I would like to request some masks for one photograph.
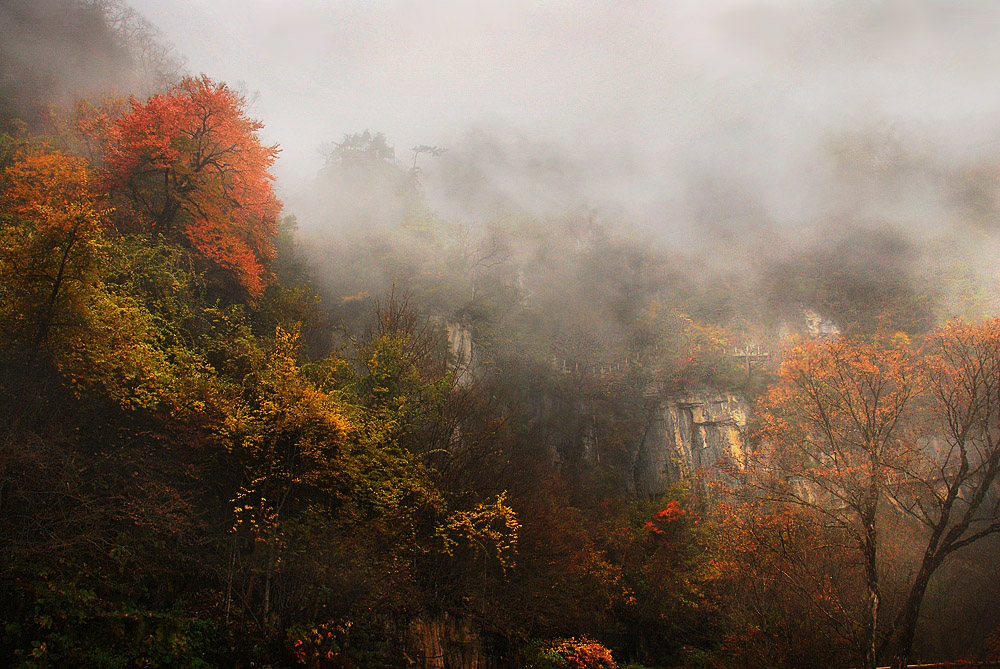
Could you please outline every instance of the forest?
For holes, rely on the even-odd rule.
[[[1000,236],[1000,152],[946,161],[891,134],[860,130],[823,145],[842,208],[788,229],[727,178],[697,177],[677,236],[661,235],[583,197],[601,168],[573,182],[574,163],[554,143],[508,142],[490,131],[469,131],[451,146],[420,144],[405,152],[380,130],[360,127],[317,139],[323,165],[296,185],[276,176],[280,155],[243,84],[191,71],[158,28],[122,0],[2,0],[0,15],[0,665],[15,667],[197,667],[639,669],[853,668],[1000,665],[1000,326],[995,253]],[[911,200],[906,184],[925,184],[941,225],[914,232],[891,221],[889,199]]]

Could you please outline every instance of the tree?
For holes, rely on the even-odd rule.
[[[372,134],[368,129],[361,133],[346,134],[342,142],[332,144],[325,149],[328,164],[345,164],[363,163],[371,161],[384,161],[390,163],[395,163],[395,152],[394,147],[388,145],[386,135],[380,132]]]
[[[716,606],[715,587],[721,573],[715,543],[716,526],[695,509],[702,504],[686,487],[677,485],[654,508],[649,503],[636,505],[638,510],[659,509],[653,513],[640,515],[633,511],[623,530],[631,535],[629,542],[608,553],[620,555],[623,571],[622,587],[627,594],[618,607],[618,619],[624,622],[632,639],[634,659],[650,665],[671,656],[688,660],[684,665],[694,664],[694,656],[710,646],[716,624],[722,612]],[[635,520],[649,518],[640,525]]]
[[[928,531],[929,536],[915,576],[893,627],[890,642],[893,669],[906,668],[914,640],[921,605],[931,578],[949,555],[1000,530],[1000,495],[995,487],[1000,473],[1000,319],[978,324],[952,323],[929,338],[924,353],[924,370],[928,380],[928,427],[932,436],[897,475],[900,484],[890,492],[896,505]]]
[[[778,382],[763,400],[759,442],[748,471],[752,485],[777,503],[810,509],[819,522],[833,528],[856,549],[864,571],[867,600],[860,621],[857,650],[867,669],[875,669],[882,600],[879,566],[880,551],[879,514],[888,500],[887,490],[898,483],[898,472],[916,455],[916,443],[906,432],[906,420],[918,382],[909,344],[904,337],[885,344],[836,338],[821,342],[808,341],[790,352],[780,369]]]
[[[345,134],[342,141],[328,143],[321,149],[326,159],[309,196],[314,219],[321,222],[328,221],[341,232],[379,240],[379,246],[392,247],[399,243],[395,237],[408,227],[425,228],[434,217],[423,201],[416,175],[396,160],[395,150],[383,133],[366,131],[362,133]],[[403,263],[413,264],[411,244],[420,240],[406,239],[407,251]],[[384,267],[387,261],[383,256],[375,268],[363,267],[363,276]],[[342,274],[338,266],[332,273]],[[346,262],[358,262],[353,258],[347,258]]]
[[[584,637],[578,639],[574,637],[567,639],[556,639],[551,641],[538,643],[528,648],[527,666],[533,669],[617,669],[617,665],[613,659],[610,651],[600,643]]]
[[[918,351],[900,334],[890,340],[833,339],[806,343],[791,351],[781,368],[777,384],[763,400],[761,422],[746,474],[763,498],[789,508],[807,510],[818,527],[846,539],[863,568],[867,601],[860,622],[858,650],[866,667],[874,667],[879,654],[891,655],[892,667],[903,668],[910,657],[922,603],[932,576],[948,557],[960,549],[1000,530],[1000,498],[995,487],[1000,468],[1000,320],[977,325],[954,323],[930,335]],[[885,530],[910,520],[923,527],[922,554],[894,619],[884,618],[881,574],[885,567],[883,554],[898,538]]]
[[[792,505],[775,504],[767,499],[743,499],[734,504],[720,504],[714,509],[712,543],[709,554],[721,573],[714,601],[725,631],[719,650],[720,659],[729,660],[722,666],[788,668],[807,667],[824,668],[855,666],[851,658],[857,654],[857,626],[851,612],[865,588],[857,573],[854,547],[830,540],[830,533],[820,516],[811,509]]]
[[[421,144],[412,148],[411,150],[414,155],[413,164],[410,172],[415,175],[419,174],[417,166],[417,162],[418,156],[422,153],[426,153],[433,157],[439,157],[446,153],[447,149],[435,146]]]
[[[231,602],[242,603],[242,612],[250,614],[261,629],[273,628],[279,611],[276,590],[285,545],[286,523],[297,514],[323,516],[323,508],[344,477],[345,466],[342,457],[347,433],[353,429],[338,401],[305,379],[297,362],[298,334],[277,328],[273,348],[244,381],[244,401],[226,417],[223,433],[232,458],[240,467],[240,488],[234,499],[234,534],[227,590],[227,616]],[[234,572],[239,572],[238,587],[233,586]],[[245,553],[237,549],[249,546]]]
[[[180,56],[174,50],[173,46],[164,41],[163,33],[123,0],[88,0],[88,4],[102,12],[106,26],[114,35],[119,45],[127,51],[131,57],[132,76],[138,86],[147,93],[167,88],[181,78],[184,65]]]
[[[96,196],[87,164],[84,160],[55,152],[30,152],[14,162],[3,174],[4,188],[0,198],[0,265],[6,278],[0,288],[0,312],[6,325],[22,336],[45,342],[51,329],[92,274],[100,248],[102,216],[96,205]]]
[[[119,195],[124,206],[119,213],[120,224],[136,227],[186,245],[210,265],[235,276],[237,283],[253,295],[259,295],[265,284],[266,264],[274,257],[274,242],[281,205],[273,191],[271,169],[279,149],[262,145],[257,133],[263,126],[245,115],[245,100],[224,84],[216,83],[204,76],[185,79],[165,94],[154,96],[144,103],[131,98],[127,112],[117,119],[101,113],[82,123],[85,132],[97,138],[102,149],[107,187]]]

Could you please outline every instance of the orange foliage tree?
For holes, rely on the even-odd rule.
[[[777,383],[763,400],[758,443],[751,456],[750,483],[778,503],[808,509],[817,522],[832,528],[857,550],[864,571],[867,599],[860,616],[855,646],[867,669],[875,669],[882,600],[879,566],[879,513],[888,500],[887,490],[898,483],[898,472],[919,450],[907,427],[913,399],[920,383],[909,342],[901,337],[886,343],[833,338],[822,342],[809,341],[792,350],[782,365]]]
[[[0,292],[0,304],[6,325],[23,335],[45,341],[53,325],[67,308],[78,288],[85,284],[99,250],[102,215],[96,205],[96,195],[86,161],[57,152],[30,152],[17,160],[4,171],[0,207],[3,220],[0,230],[0,266],[5,277]]]
[[[929,336],[917,351],[902,334],[888,340],[858,340],[838,337],[822,342],[808,342],[791,351],[782,365],[778,381],[761,403],[760,422],[744,475],[774,512],[797,508],[797,520],[808,519],[827,536],[846,540],[837,545],[859,557],[868,598],[853,634],[859,658],[871,669],[883,653],[894,667],[905,667],[911,653],[921,605],[932,575],[954,552],[1000,530],[1000,496],[996,487],[1000,468],[1000,319],[977,325],[953,323]],[[886,531],[890,526],[903,527],[908,521],[915,530],[907,533],[920,538],[921,553],[893,619],[884,618],[881,574],[884,554],[897,538]],[[845,607],[830,615],[850,616]]]
[[[273,191],[271,169],[279,149],[262,145],[257,133],[263,125],[245,115],[245,100],[223,83],[216,83],[204,75],[186,78],[167,93],[154,96],[144,103],[131,98],[128,111],[116,119],[102,112],[82,122],[84,132],[97,139],[103,153],[107,188],[121,195],[120,221],[191,247],[197,255],[232,275],[251,295],[259,295],[265,285],[265,264],[274,257],[274,235],[281,206]]]
[[[856,603],[860,584],[852,566],[857,561],[851,546],[832,540],[820,516],[811,509],[793,505],[775,505],[765,497],[721,504],[715,508],[710,556],[719,571],[719,587],[715,588],[718,610],[724,620],[723,640],[718,650],[724,666],[790,668],[807,666],[816,668],[849,666],[857,644],[857,629],[850,612]]]
[[[584,637],[578,639],[574,638],[560,639],[538,645],[530,651],[527,665],[533,669],[617,669],[617,665],[608,649],[601,644]]]
[[[927,535],[927,542],[904,602],[892,626],[889,641],[894,669],[907,667],[923,599],[932,576],[951,554],[989,535],[1000,532],[1000,491],[997,486],[1000,469],[1000,319],[974,325],[956,322],[933,334],[925,344],[921,361],[927,382],[926,435],[916,458],[909,459],[897,473],[898,485],[892,490],[894,505],[923,527]]]

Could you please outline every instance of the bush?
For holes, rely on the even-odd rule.
[[[578,641],[576,638],[560,639],[532,644],[526,653],[527,668],[532,669],[618,669],[609,650],[600,643],[581,637]]]

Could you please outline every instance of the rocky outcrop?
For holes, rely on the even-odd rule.
[[[456,322],[447,322],[443,325],[448,347],[448,358],[450,368],[455,375],[456,383],[460,386],[466,386],[471,384],[475,376],[477,364],[475,347],[472,332],[467,326]]]
[[[462,368],[471,366],[473,361],[473,337],[469,328],[459,323],[453,322],[445,322],[444,329],[448,344],[449,360],[454,367]]]
[[[673,483],[694,472],[708,470],[719,466],[724,461],[739,461],[742,455],[743,431],[747,423],[748,407],[744,399],[731,394],[703,393],[665,400],[653,411],[633,458],[632,477],[636,495],[642,496],[660,493]]]
[[[486,658],[481,635],[475,623],[470,618],[460,618],[444,614],[434,617],[419,617],[411,621],[407,629],[404,655],[408,666],[424,669],[478,669],[486,667]]]

